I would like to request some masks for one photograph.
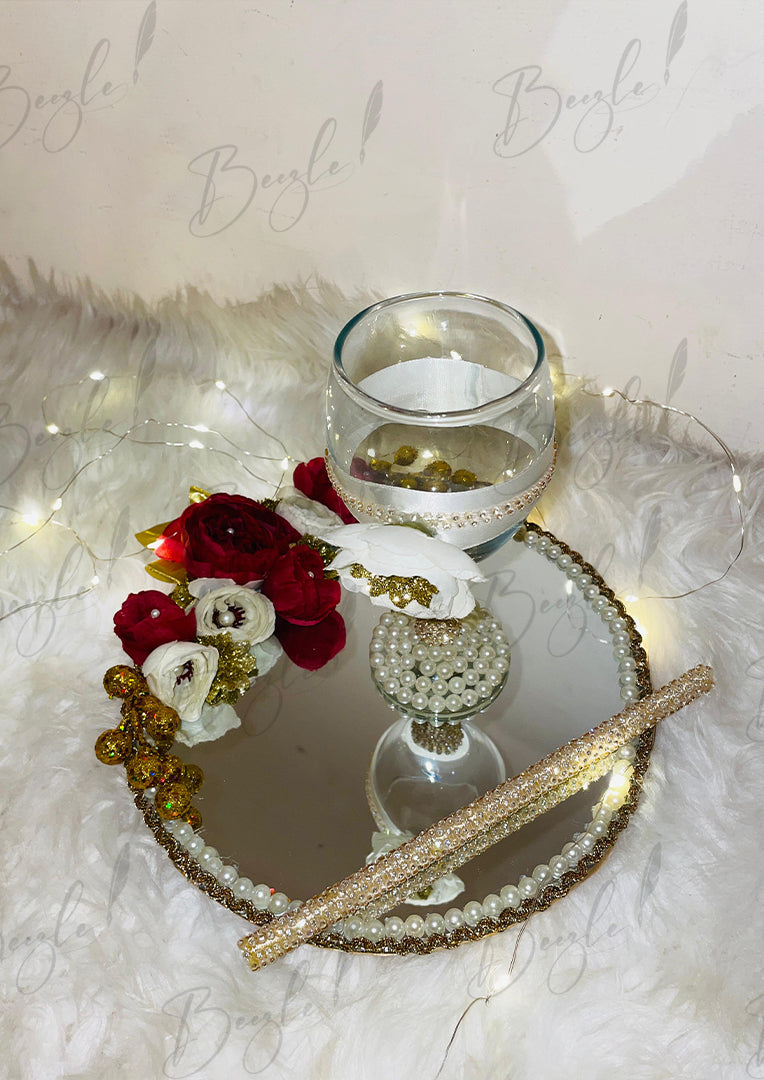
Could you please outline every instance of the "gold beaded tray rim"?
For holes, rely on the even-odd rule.
[[[581,859],[558,879],[541,885],[536,895],[523,901],[517,908],[506,908],[495,918],[484,917],[474,926],[463,925],[445,934],[432,934],[422,938],[405,937],[399,940],[384,937],[375,942],[365,938],[346,939],[342,934],[329,931],[310,941],[316,946],[352,953],[379,955],[399,955],[422,954],[452,948],[496,934],[548,908],[566,895],[598,868],[609,854],[637,807],[654,740],[654,728],[639,737],[632,766],[632,777],[624,803],[613,813],[607,831]],[[134,800],[155,840],[166,852],[172,863],[187,880],[212,899],[255,926],[263,925],[278,917],[269,912],[257,909],[251,901],[238,897],[199,864],[196,860],[167,830],[152,804],[142,792],[134,793]],[[524,528],[548,539],[592,577],[592,581],[624,620],[630,639],[630,651],[636,663],[637,684],[642,698],[652,691],[652,684],[647,656],[635,621],[598,572],[581,555],[550,532],[531,522],[526,522]]]

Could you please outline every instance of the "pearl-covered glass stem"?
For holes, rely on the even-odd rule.
[[[495,699],[506,683],[510,657],[509,643],[499,623],[484,609],[478,608],[466,619],[424,620],[390,612],[384,614],[375,628],[370,646],[370,664],[373,682],[380,695],[401,715],[380,738],[371,759],[367,789],[370,808],[379,827],[393,832],[403,830],[418,831],[494,787],[507,777],[506,765],[492,740],[470,722]]]

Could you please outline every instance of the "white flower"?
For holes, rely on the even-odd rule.
[[[205,636],[228,632],[233,640],[246,641],[253,645],[263,641],[272,636],[275,628],[275,610],[270,600],[258,592],[233,584],[219,587],[204,594],[195,606],[198,636]]]
[[[338,572],[342,585],[351,591],[370,593],[369,580],[352,575],[350,568],[357,563],[370,574],[379,577],[423,578],[437,589],[427,605],[414,598],[402,608],[394,604],[386,593],[371,598],[373,604],[404,612],[415,617],[440,619],[465,617],[474,609],[475,601],[468,583],[485,580],[476,563],[459,548],[407,526],[356,524],[321,532],[322,539],[341,549],[328,568]]]
[[[142,670],[151,693],[165,704],[175,709],[183,723],[199,720],[208,693],[217,671],[219,655],[217,649],[192,642],[170,642],[160,646],[151,652],[142,665]]]
[[[257,678],[264,676],[275,664],[284,652],[278,640],[274,637],[272,637],[252,646],[250,650],[257,662],[258,667]]]
[[[192,747],[198,743],[216,740],[229,731],[239,727],[242,723],[235,711],[230,705],[224,703],[213,707],[205,704],[197,721],[192,722],[186,721],[181,726],[176,735],[177,740],[187,746]]]
[[[302,535],[308,533],[314,535],[321,535],[324,530],[343,526],[343,522],[339,515],[323,504],[309,498],[293,487],[285,487],[278,491],[279,502],[277,509],[277,513],[296,529]]]

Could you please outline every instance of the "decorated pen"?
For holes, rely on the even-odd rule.
[[[701,664],[567,744],[469,804],[431,826],[406,843],[289,912],[264,925],[238,943],[253,970],[262,968],[344,918],[361,911],[379,915],[470,859],[609,771],[620,747],[713,687],[713,676],[710,668]]]

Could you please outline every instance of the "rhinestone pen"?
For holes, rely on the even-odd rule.
[[[253,970],[264,967],[339,921],[364,910],[380,914],[449,871],[453,870],[611,769],[617,749],[712,688],[714,679],[710,668],[700,664],[665,686],[631,705],[583,735],[567,743],[511,779],[429,827],[409,841],[302,904],[299,908],[275,919],[239,941],[239,946]]]

